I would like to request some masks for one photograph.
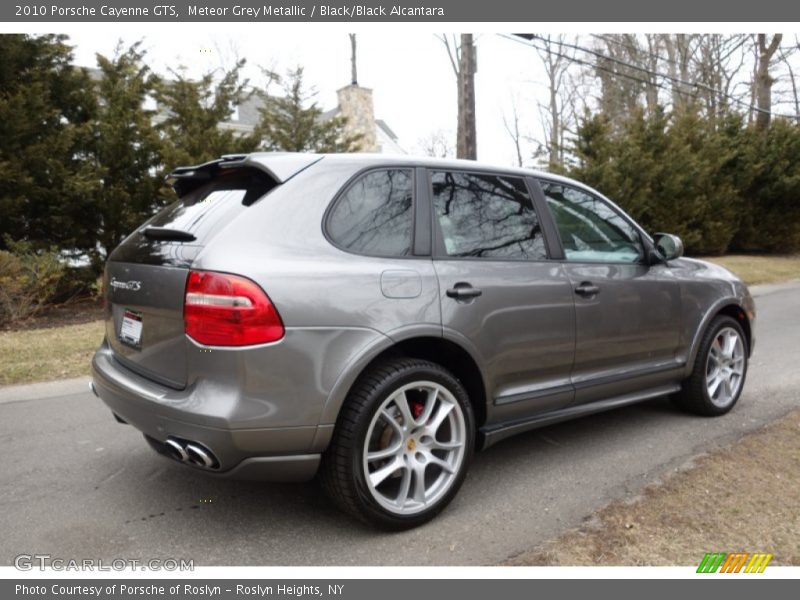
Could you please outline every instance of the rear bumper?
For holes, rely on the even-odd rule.
[[[312,479],[317,472],[321,458],[321,454],[306,454],[304,455],[266,456],[245,458],[231,469],[224,471],[201,469],[203,472],[215,477],[239,480],[283,482],[303,482]],[[151,447],[159,454],[173,461],[164,444],[146,435],[145,438]],[[190,468],[199,468],[187,463],[179,463]]]
[[[238,401],[234,395],[225,400],[223,390],[218,390],[213,403],[203,402],[209,391],[189,387],[181,391],[165,387],[129,370],[116,361],[105,344],[96,354],[92,362],[92,385],[95,393],[117,417],[145,434],[151,446],[165,456],[171,456],[165,451],[165,444],[170,438],[194,442],[211,451],[216,459],[214,466],[209,468],[178,462],[212,475],[237,479],[281,481],[304,481],[312,478],[318,467],[326,430],[315,425],[284,427],[232,427],[219,407],[227,401],[233,405]]]

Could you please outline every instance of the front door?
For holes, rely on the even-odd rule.
[[[667,264],[647,265],[640,235],[632,223],[606,201],[583,190],[560,183],[541,180],[540,184],[559,233],[564,254],[564,268],[574,292],[576,321],[576,347],[572,381],[576,389],[576,403],[604,399],[659,385],[674,380],[679,365],[675,358],[679,343],[681,311],[680,286]]]

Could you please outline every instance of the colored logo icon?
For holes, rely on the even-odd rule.
[[[744,552],[734,553],[706,553],[699,565],[696,572],[701,573],[763,573],[769,563],[773,557],[773,554],[767,553],[748,553]]]

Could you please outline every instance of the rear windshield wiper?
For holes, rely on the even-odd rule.
[[[148,226],[141,231],[142,234],[149,239],[161,241],[195,241],[196,237],[192,233],[182,230],[162,227]]]

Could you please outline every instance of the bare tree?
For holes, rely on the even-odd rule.
[[[707,116],[712,119],[716,119],[728,113],[734,104],[748,106],[747,102],[735,93],[734,82],[741,77],[741,72],[746,62],[748,36],[741,34],[733,35],[707,34],[697,37],[697,48],[694,60],[695,78],[698,99],[705,107]]]
[[[461,34],[458,45],[454,35],[452,41],[448,39],[447,35],[443,34],[439,39],[444,43],[457,81],[458,98],[457,145],[456,150],[458,158],[477,160],[477,148],[474,77],[477,70],[476,50],[472,34]]]
[[[511,115],[510,119],[504,112],[503,117],[504,127],[511,138],[516,154],[516,165],[521,168],[524,164],[522,150],[523,136],[520,129],[520,121],[516,99],[512,94],[511,99]]]
[[[800,50],[800,42],[795,35],[795,45],[787,49],[783,49],[781,53],[781,60],[787,68],[793,97],[793,102],[795,113],[795,119],[800,125],[800,98],[798,95],[798,90],[794,70],[791,63],[790,58],[796,51]]]
[[[667,53],[667,68],[671,85],[671,99],[673,110],[682,112],[695,102],[692,66],[698,47],[699,36],[695,34],[683,34],[665,34],[661,36],[661,40]]]
[[[541,115],[548,147],[548,160],[550,168],[562,165],[564,160],[564,133],[565,129],[564,116],[565,106],[572,104],[571,94],[575,91],[575,86],[567,86],[568,81],[567,76],[569,68],[573,61],[570,45],[565,45],[566,39],[565,35],[537,37],[539,44],[535,47],[545,70],[548,93],[548,101],[546,105],[540,105]]]
[[[757,110],[755,125],[757,129],[764,130],[768,128],[771,119],[772,105],[772,88],[774,80],[770,73],[770,69],[773,59],[780,45],[782,38],[782,34],[774,34],[771,41],[767,44],[767,34],[757,34],[757,43],[758,59],[756,67],[754,84],[755,88],[755,98]]]
[[[452,158],[455,154],[455,150],[452,143],[452,131],[448,132],[439,128],[419,140],[417,145],[420,151],[427,156],[438,158]]]

